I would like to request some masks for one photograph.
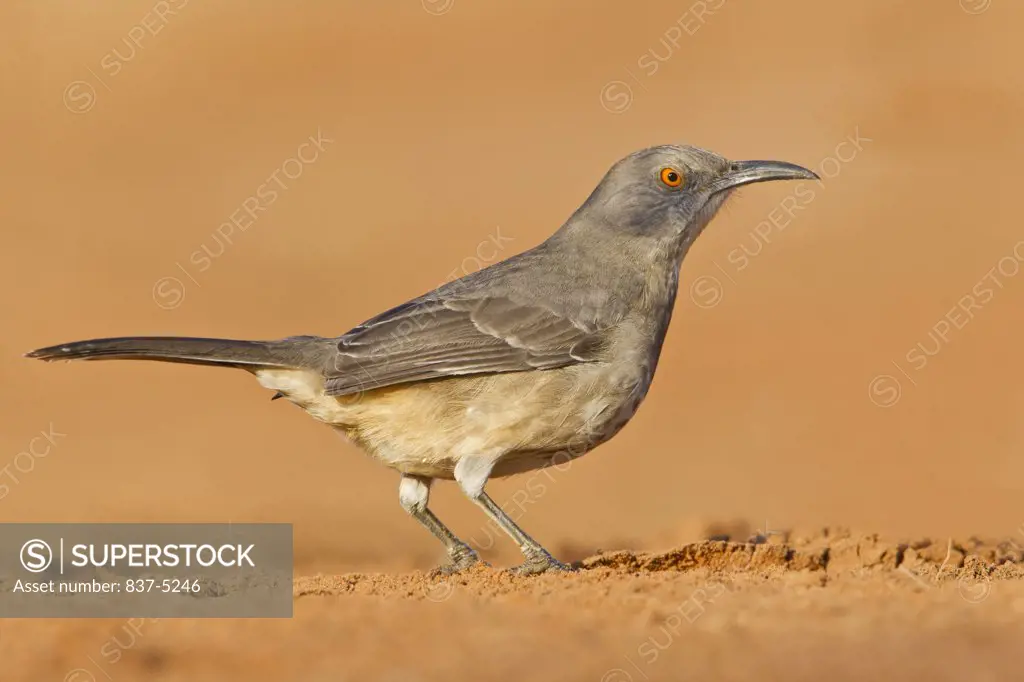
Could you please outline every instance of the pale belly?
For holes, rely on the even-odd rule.
[[[278,390],[317,419],[336,428],[384,464],[404,473],[452,479],[456,463],[464,457],[481,456],[495,459],[492,476],[504,476],[573,460],[611,438],[630,420],[646,394],[651,374],[641,365],[627,364],[627,369],[617,372],[601,362],[553,370],[453,378],[391,387],[340,398],[324,396],[321,378],[313,373],[290,370],[260,370],[256,378],[267,388]]]

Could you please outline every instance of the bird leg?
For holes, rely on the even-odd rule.
[[[466,544],[457,538],[427,506],[431,479],[418,476],[403,475],[399,488],[400,503],[405,510],[425,527],[444,544],[450,562],[437,568],[435,572],[444,575],[454,574],[471,567],[480,561],[476,553]]]
[[[510,569],[512,573],[523,575],[539,574],[551,570],[571,571],[572,568],[556,559],[517,525],[491,497],[481,490],[479,495],[471,499],[481,507],[490,518],[502,528],[518,545],[526,560],[524,563]]]
[[[515,541],[527,561],[509,570],[513,573],[523,575],[533,575],[551,570],[572,571],[571,567],[558,561],[537,542],[518,526],[491,497],[484,492],[483,487],[494,463],[483,458],[471,458],[467,457],[459,461],[455,469],[455,477],[463,491],[472,501],[482,508],[487,515],[492,520]]]

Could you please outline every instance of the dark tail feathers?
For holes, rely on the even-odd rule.
[[[296,368],[321,368],[327,354],[337,347],[333,340],[310,336],[301,336],[275,341],[256,341],[178,337],[123,337],[78,341],[40,349],[27,353],[26,357],[48,361],[69,360],[140,359],[191,364],[225,366],[254,370],[269,367]]]

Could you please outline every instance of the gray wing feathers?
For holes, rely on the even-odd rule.
[[[602,331],[591,324],[582,324],[541,306],[520,304],[506,296],[441,298],[436,293],[391,310],[361,325],[339,339],[334,366],[327,369],[326,394],[339,396],[401,383],[458,375],[522,371],[534,369],[551,369],[594,360],[601,346]]]

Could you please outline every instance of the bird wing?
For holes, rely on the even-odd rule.
[[[444,296],[435,291],[384,313],[358,326],[340,338],[333,362],[325,371],[327,395],[342,396],[392,385],[444,377],[550,369],[596,360],[604,339],[603,330],[592,321],[577,321],[540,305],[519,303],[508,294],[488,296]]]

